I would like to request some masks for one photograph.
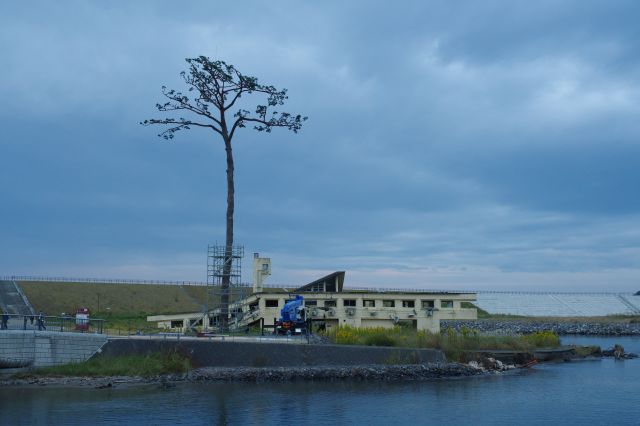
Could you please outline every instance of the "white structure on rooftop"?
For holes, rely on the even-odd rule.
[[[254,253],[252,273],[253,277],[253,293],[263,292],[263,284],[264,280],[267,276],[271,275],[271,258],[266,258],[260,257],[259,253]]]

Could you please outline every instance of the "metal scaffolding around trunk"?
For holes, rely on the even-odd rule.
[[[246,296],[246,287],[241,284],[242,260],[244,252],[244,246],[233,246],[228,249],[224,246],[216,245],[209,245],[207,259],[207,280],[209,300],[208,307],[210,328],[222,332],[226,332],[233,328],[236,321],[234,320],[240,312],[234,312],[240,308],[234,302],[239,300]],[[225,274],[229,275],[229,287],[223,286]],[[225,264],[229,265],[225,272]]]

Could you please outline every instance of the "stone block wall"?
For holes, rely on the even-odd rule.
[[[4,364],[18,363],[35,367],[40,367],[85,361],[98,352],[107,341],[107,335],[84,333],[36,331],[12,330],[2,330],[0,334],[0,365]]]

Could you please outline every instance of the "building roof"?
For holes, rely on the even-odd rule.
[[[297,288],[287,287],[276,287],[264,286],[262,293],[287,293],[291,294],[302,293],[332,293],[355,294],[382,294],[397,295],[406,294],[429,295],[475,295],[474,291],[419,289],[383,288],[372,288],[344,287],[345,271],[337,271]]]
[[[345,275],[345,271],[337,271],[318,279],[295,290],[295,292],[342,292],[343,288],[344,281]]]

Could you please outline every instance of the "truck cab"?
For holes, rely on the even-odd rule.
[[[307,330],[307,323],[306,312],[304,303],[304,299],[301,295],[296,295],[295,298],[287,301],[282,309],[280,318],[275,325],[276,334],[287,335],[301,334]]]

